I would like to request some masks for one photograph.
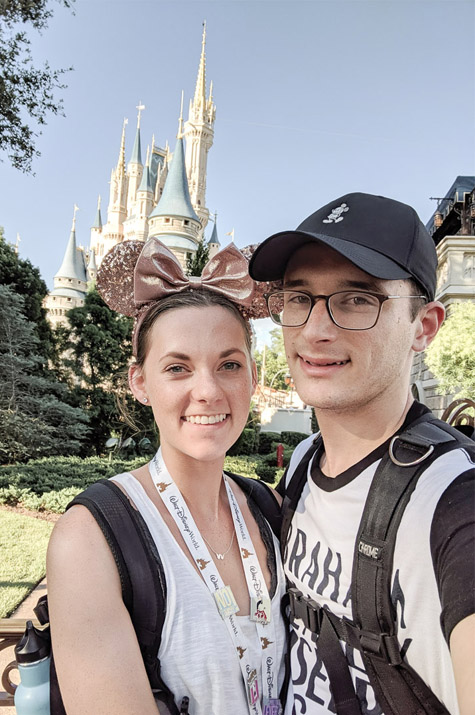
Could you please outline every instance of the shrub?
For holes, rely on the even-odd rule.
[[[228,455],[232,456],[241,455],[248,455],[256,453],[257,447],[257,434],[255,429],[245,428],[240,436],[228,451]]]
[[[298,444],[309,436],[308,434],[294,431],[282,431],[281,436],[281,441],[294,448],[298,445]]]
[[[262,461],[256,465],[256,473],[262,481],[267,483],[272,484],[276,481],[276,477],[277,467],[268,465]]]
[[[281,435],[276,432],[261,432],[259,436],[259,441],[258,454],[269,454],[272,450],[272,442],[281,442]]]

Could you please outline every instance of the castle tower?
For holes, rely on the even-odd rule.
[[[94,222],[91,228],[90,241],[90,249],[97,253],[100,242],[102,238],[102,232],[103,228],[101,212],[101,197],[99,194],[98,199],[96,214]]]
[[[220,251],[221,247],[218,237],[217,226],[217,212],[215,212],[214,217],[214,223],[213,228],[210,239],[208,244],[209,248],[209,259],[213,258],[215,254]]]
[[[47,311],[47,317],[54,327],[67,321],[66,314],[70,309],[83,306],[87,288],[87,279],[83,252],[77,248],[75,231],[77,206],[74,206],[73,220],[69,239],[62,263],[54,278],[54,290],[44,299],[44,306]]]
[[[171,162],[161,198],[149,217],[149,237],[156,236],[174,253],[185,269],[187,258],[195,252],[199,241],[202,227],[199,219],[192,207],[186,174],[182,130],[182,120],[180,116],[179,130],[175,150]]]
[[[124,223],[127,213],[127,200],[128,178],[125,165],[125,128],[128,120],[124,118],[118,162],[116,168],[112,170],[110,184],[110,195],[108,209],[107,222],[102,231],[102,240],[97,244],[96,257],[98,267],[99,267],[103,257],[112,247],[123,240],[124,234]]]
[[[96,279],[97,273],[97,266],[95,258],[95,253],[94,249],[90,249],[89,256],[89,260],[87,266],[87,271],[88,283],[94,283]]]
[[[204,22],[203,27],[202,46],[194,98],[190,101],[189,114],[188,120],[185,125],[187,175],[192,206],[201,220],[202,230],[206,227],[209,217],[209,212],[206,206],[206,189],[207,155],[213,143],[216,109],[212,97],[212,82],[208,98],[206,98],[206,58],[205,54],[206,34],[206,26]]]
[[[146,164],[137,193],[135,216],[135,226],[134,235],[135,239],[145,241],[148,236],[148,218],[151,212],[153,205],[153,201],[154,195],[152,185],[150,169],[150,152],[148,146],[147,153]]]
[[[143,166],[141,158],[141,145],[140,128],[141,114],[145,107],[140,101],[136,108],[138,111],[136,133],[131,157],[127,167],[128,186],[127,195],[127,217],[131,217],[135,215],[137,191],[141,181],[143,173]]]

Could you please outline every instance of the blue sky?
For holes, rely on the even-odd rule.
[[[74,15],[52,2],[56,14],[43,36],[32,36],[34,57],[47,59],[53,67],[74,66],[63,94],[66,118],[52,117],[37,143],[42,156],[34,162],[35,177],[10,169],[7,158],[0,166],[0,223],[12,243],[20,232],[20,254],[38,266],[49,287],[61,263],[70,229],[74,202],[81,208],[77,215],[77,242],[87,245],[99,192],[107,207],[110,170],[117,163],[122,120],[129,117],[126,158],[130,156],[139,99],[147,106],[142,116],[143,155],[153,133],[162,147],[167,139],[174,146],[181,90],[185,90],[185,108],[194,91],[200,50],[202,20],[207,20],[207,80],[213,79],[217,112],[214,145],[209,153],[207,203],[211,211],[218,210],[218,231],[222,244],[228,240],[224,234],[234,228],[238,247],[261,241],[275,231],[293,227],[320,206],[354,189],[386,195],[412,204],[426,222],[436,207],[430,196],[443,197],[456,175],[475,173],[475,2],[462,0],[285,0],[163,2],[159,0],[77,0]]]

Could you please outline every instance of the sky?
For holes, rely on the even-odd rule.
[[[230,240],[225,234],[234,229],[237,246],[260,242],[276,231],[293,228],[316,209],[350,191],[365,191],[391,197],[412,204],[426,223],[437,206],[431,197],[443,197],[457,175],[475,174],[475,0],[222,0],[206,1],[116,0],[76,0],[74,14],[52,1],[54,16],[41,36],[31,31],[32,52],[36,62],[47,60],[53,68],[75,68],[64,77],[68,86],[62,93],[65,117],[51,117],[36,144],[42,155],[33,162],[34,177],[12,169],[5,154],[0,165],[0,224],[11,244],[20,233],[19,253],[36,265],[50,288],[63,257],[70,231],[74,204],[78,205],[76,232],[78,244],[88,245],[99,193],[102,197],[102,216],[105,223],[111,169],[117,164],[123,118],[129,118],[125,160],[131,155],[139,101],[145,105],[141,122],[143,161],[153,133],[157,144],[175,146],[182,89],[185,93],[185,115],[195,87],[201,44],[202,21],[207,23],[207,82],[212,81],[217,112],[214,141],[208,157],[207,207],[218,214],[218,235],[223,246]],[[266,321],[258,329],[258,341],[265,340]]]

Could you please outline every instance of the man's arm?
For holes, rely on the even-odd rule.
[[[455,626],[450,637],[450,647],[455,678],[460,715],[472,715],[475,711],[475,613],[464,619]]]

